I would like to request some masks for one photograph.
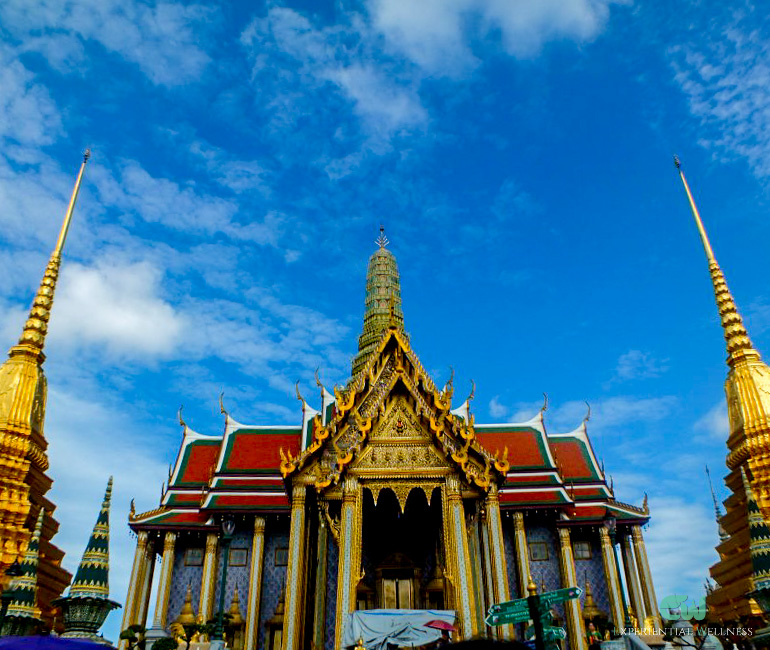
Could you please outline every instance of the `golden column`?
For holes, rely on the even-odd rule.
[[[645,627],[661,628],[662,624],[657,604],[657,601],[647,556],[644,540],[642,535],[641,526],[636,525],[632,527],[632,536],[634,551],[636,557],[639,576],[641,584],[641,590],[646,611],[645,622]]]
[[[137,602],[138,607],[135,617],[135,622],[145,627],[147,619],[150,598],[151,596],[152,582],[155,564],[155,552],[152,544],[147,544],[145,559],[143,565],[144,569],[142,574],[139,598]]]
[[[464,506],[462,499],[459,480],[457,476],[449,475],[446,480],[445,487],[447,516],[449,525],[449,532],[450,552],[448,556],[452,558],[453,569],[452,574],[454,584],[455,604],[459,611],[460,631],[462,638],[468,639],[478,635],[478,627],[475,612],[475,594],[473,589]]]
[[[644,622],[647,616],[645,604],[643,600],[640,585],[638,567],[634,557],[631,541],[631,537],[628,533],[621,536],[621,542],[626,583],[630,598],[632,608],[640,627],[644,627]]]
[[[342,643],[343,629],[347,616],[356,609],[356,588],[360,579],[361,555],[360,541],[361,529],[361,491],[357,478],[348,475],[344,481],[340,533],[337,590],[335,648],[340,648]]]
[[[160,578],[159,579],[153,625],[154,628],[165,630],[167,621],[167,615],[174,560],[174,554],[176,538],[176,533],[170,532],[166,532],[164,539]]]
[[[313,646],[318,649],[323,649],[325,638],[326,592],[328,557],[328,529],[323,513],[319,512],[319,521],[317,542],[314,613],[313,636]]]
[[[507,572],[507,563],[504,550],[504,544],[497,484],[491,484],[486,500],[486,523],[489,531],[490,551],[492,567],[495,603],[505,602],[511,600]],[[498,638],[508,640],[514,638],[514,628],[512,624],[498,627],[497,634]]]
[[[256,650],[258,643],[259,631],[259,613],[263,567],[265,527],[266,523],[264,517],[255,516],[252,544],[247,610],[244,650]]]
[[[305,562],[305,515],[306,485],[294,485],[292,491],[291,518],[289,548],[289,555],[286,581],[285,614],[283,625],[283,650],[296,650],[300,649],[302,628],[304,617],[304,591],[306,567]]]
[[[481,538],[481,544],[484,569],[484,583],[487,608],[494,603],[494,589],[492,563],[490,551],[489,531],[485,521],[486,517],[486,512],[482,512]],[[490,628],[487,633],[493,632],[495,628]]]
[[[514,535],[515,549],[518,566],[519,584],[519,597],[526,598],[528,593],[527,589],[530,577],[528,548],[524,523],[524,512],[518,511],[513,513],[514,523]]]
[[[569,637],[570,650],[586,650],[586,636],[579,598],[575,598],[564,602],[564,607]],[[569,528],[563,527],[558,529],[560,548],[560,565],[562,581],[562,587],[574,587],[578,586]]]
[[[213,532],[208,534],[206,540],[205,551],[201,582],[199,606],[198,611],[204,622],[208,621],[213,616],[214,595],[215,591],[217,567],[218,535]]]
[[[609,531],[606,525],[601,525],[599,529],[602,557],[605,576],[607,584],[608,595],[610,603],[611,617],[616,629],[619,631],[623,629],[625,620],[623,610],[620,580],[618,574],[613,550],[609,535]]]
[[[121,630],[127,629],[131,625],[135,623],[134,613],[136,612],[140,593],[139,587],[142,581],[144,566],[147,557],[148,533],[145,531],[139,531],[137,538],[137,543],[129,582],[121,627]],[[120,642],[120,648],[127,648],[129,642],[124,640]]]

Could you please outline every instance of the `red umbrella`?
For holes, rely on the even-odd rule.
[[[441,630],[446,630],[452,632],[456,631],[456,628],[451,624],[443,620],[436,619],[425,623],[425,627],[428,627]]]

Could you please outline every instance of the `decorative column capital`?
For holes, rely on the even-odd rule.
[[[148,531],[140,531],[138,534],[137,543],[137,547],[143,550],[147,548],[149,537]]]
[[[211,554],[216,552],[218,544],[218,538],[216,533],[208,533],[206,540],[205,550],[207,554]]]
[[[569,547],[571,538],[569,528],[565,527],[561,527],[557,529],[560,541],[561,547]]]
[[[499,500],[499,490],[497,484],[491,481],[486,497],[487,502],[493,502],[491,501],[498,502]]]
[[[254,522],[254,534],[264,534],[265,529],[266,525],[266,521],[264,517],[256,516]]]
[[[359,490],[359,483],[358,479],[354,476],[349,476],[345,477],[343,484],[343,500],[348,500],[357,498]]]
[[[458,477],[454,475],[450,475],[446,477],[446,490],[449,497],[460,496],[460,482]]]
[[[606,525],[601,525],[599,528],[599,533],[602,544],[610,545],[609,530]]]
[[[163,548],[164,553],[167,551],[172,551],[174,550],[177,534],[174,532],[168,531],[170,532],[166,532],[164,539]]]
[[[513,513],[515,529],[518,532],[524,532],[525,529],[524,524],[524,513],[521,511],[517,511]]]
[[[643,538],[641,528],[638,524],[631,527],[631,533],[632,537],[635,542],[643,542]]]
[[[306,486],[302,485],[294,485],[292,489],[292,509],[302,507],[304,507],[305,502],[306,498]]]

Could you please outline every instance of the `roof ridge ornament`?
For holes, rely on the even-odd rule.
[[[584,401],[587,407],[587,412],[583,420],[583,424],[586,424],[589,420],[590,422],[591,414],[591,409],[590,405],[588,401]]]

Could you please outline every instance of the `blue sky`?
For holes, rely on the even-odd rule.
[[[400,266],[406,326],[415,349],[438,383],[455,367],[458,398],[475,379],[477,421],[524,420],[534,414],[548,392],[547,428],[554,433],[575,429],[591,402],[590,434],[622,501],[640,503],[647,490],[654,518],[646,534],[658,593],[701,593],[717,537],[704,466],[710,464],[720,499],[725,468],[724,347],[702,251],[671,158],[681,156],[719,259],[757,347],[770,355],[770,301],[763,267],[770,239],[766,215],[770,174],[770,20],[750,2],[614,2],[610,0],[456,0],[268,3],[145,2],[138,0],[7,0],[0,5],[0,264],[0,342],[9,348],[17,337],[56,236],[83,148],[94,148],[67,248],[48,343],[50,473],[67,567],[75,568],[110,473],[115,474],[112,596],[123,601],[133,544],[125,523],[131,497],[140,511],[153,508],[181,438],[175,412],[183,403],[186,422],[204,434],[222,431],[217,399],[222,389],[233,417],[248,423],[299,423],[293,384],[299,379],[307,398],[317,395],[312,375],[318,365],[326,385],[346,380],[362,318],[366,262],[382,222]],[[120,615],[112,615],[106,633],[116,639]]]

